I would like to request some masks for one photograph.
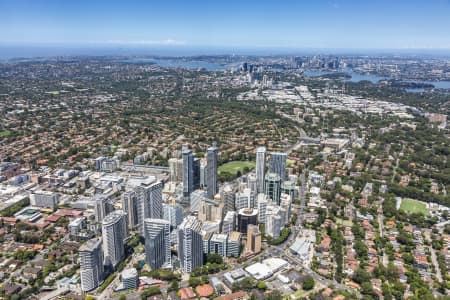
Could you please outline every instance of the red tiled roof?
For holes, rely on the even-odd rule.
[[[196,289],[197,294],[201,297],[207,297],[211,296],[214,292],[214,291],[213,287],[209,284],[205,284],[203,285],[197,286]]]
[[[61,216],[74,216],[72,217],[78,216],[82,214],[82,211],[76,210],[64,209],[60,209],[54,214]]]
[[[56,222],[63,216],[59,215],[51,215],[47,217],[46,220],[47,221],[52,222]]]
[[[182,288],[179,290],[180,294],[180,298],[183,300],[194,299],[196,296],[191,287],[185,287],[187,288]]]
[[[244,298],[249,296],[248,295],[246,292],[242,291],[239,291],[234,293],[225,295],[218,297],[215,298],[215,300],[231,300],[242,299],[246,299]]]

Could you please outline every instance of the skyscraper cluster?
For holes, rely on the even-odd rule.
[[[150,269],[172,268],[179,263],[182,270],[188,273],[204,264],[204,255],[214,253],[226,257],[238,257],[240,253],[242,236],[247,236],[245,251],[250,255],[261,251],[261,234],[258,224],[264,224],[268,235],[274,238],[279,237],[282,228],[289,222],[291,204],[296,192],[295,184],[286,179],[286,153],[270,153],[268,172],[266,172],[266,147],[259,147],[256,151],[256,172],[242,176],[235,181],[227,184],[219,192],[218,177],[218,148],[214,142],[206,151],[204,159],[196,158],[190,148],[183,146],[177,157],[169,160],[170,181],[181,181],[182,185],[168,185],[168,189],[174,192],[179,204],[163,202],[163,183],[152,176],[131,176],[127,181],[126,190],[122,195],[122,210],[114,210],[110,198],[102,195],[96,197],[95,204],[96,220],[101,223],[102,238],[90,241],[82,246],[82,259],[81,272],[83,291],[93,290],[101,282],[107,270],[115,270],[125,256],[125,242],[129,230],[138,232],[145,240],[145,260]],[[135,286],[135,272],[131,270],[126,272],[126,286]],[[179,260],[173,261],[171,251],[172,246],[176,246]]]

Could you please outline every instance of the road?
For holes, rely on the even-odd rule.
[[[384,199],[384,197],[381,201],[381,204],[379,208],[378,209],[378,219],[379,231],[380,237],[384,238],[384,216],[382,206]],[[388,263],[388,257],[383,248],[382,262],[385,267],[387,267]]]
[[[303,142],[299,141],[297,143],[286,148],[286,149],[283,150],[288,154],[294,150],[298,149],[301,145],[302,143]],[[297,118],[287,114],[278,111],[278,114],[285,118],[289,119],[297,123],[299,123],[299,121]],[[294,126],[297,131],[298,131],[299,135],[300,138],[305,137],[307,136],[306,132],[301,128],[297,126]]]
[[[438,263],[436,254],[434,249],[430,246],[428,246],[429,250],[431,254],[431,259],[433,264],[436,271],[436,277],[439,282],[442,283],[443,280],[440,268]],[[425,229],[424,232],[425,237],[429,243],[430,245],[431,243],[431,230],[429,229]]]
[[[117,287],[120,281],[120,278],[119,273],[116,272],[115,274],[116,276],[113,281],[109,284],[97,298],[98,299],[112,299],[112,295],[114,292],[114,288]],[[128,263],[124,268],[125,269],[132,267],[136,261],[135,258],[136,258],[136,254],[132,254],[133,256]]]
[[[395,165],[393,170],[393,174],[391,179],[391,183],[393,183],[396,175],[397,174],[397,170],[399,163],[399,157],[397,156]],[[399,153],[399,154],[403,152],[404,150],[404,145],[402,145],[402,149]]]

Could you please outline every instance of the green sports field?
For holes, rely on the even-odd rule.
[[[243,161],[233,161],[224,164],[218,167],[218,171],[219,173],[224,172],[229,173],[235,175],[239,171],[240,171],[242,175],[243,172],[245,167],[247,167],[250,169],[254,169],[255,165],[255,162]]]
[[[7,137],[11,135],[11,132],[7,130],[3,130],[5,131],[0,131],[0,138],[3,137]]]
[[[428,210],[426,206],[426,203],[416,200],[407,198],[403,198],[401,203],[400,208],[401,209],[407,212],[412,213],[421,213],[425,215],[428,215]]]

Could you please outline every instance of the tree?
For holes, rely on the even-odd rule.
[[[257,288],[261,290],[266,290],[267,288],[267,286],[265,282],[264,281],[260,281],[259,283],[258,281]]]
[[[119,300],[126,300],[126,296],[124,295],[120,295]]]
[[[306,276],[302,284],[302,289],[307,291],[313,289],[315,285],[315,283],[314,279],[310,276]]]
[[[414,258],[412,254],[410,253],[404,253],[402,256],[403,259],[406,264],[411,265],[414,263]]]
[[[194,288],[202,283],[201,279],[197,277],[192,277],[190,278],[189,279],[189,284],[191,287],[195,287]]]
[[[361,284],[365,282],[369,282],[371,277],[371,275],[366,271],[362,268],[360,268],[359,267],[353,276],[353,280],[358,283]]]
[[[142,300],[146,300],[147,298],[151,296],[160,294],[161,293],[160,288],[159,286],[153,286],[146,289],[142,292],[141,297]]]
[[[358,256],[358,258],[362,259],[367,258],[368,250],[367,246],[361,241],[360,242],[359,240],[355,242],[354,247],[355,250]]]
[[[168,291],[177,291],[179,289],[179,285],[177,280],[172,280],[168,289]]]
[[[222,264],[223,262],[223,257],[216,253],[212,253],[207,255],[207,262],[210,263]]]
[[[371,283],[369,282],[363,282],[361,285],[361,293],[367,295],[371,295],[371,297],[374,293],[373,292],[373,288]]]
[[[264,299],[269,300],[278,300],[282,299],[282,295],[280,291],[276,290],[274,290]]]

